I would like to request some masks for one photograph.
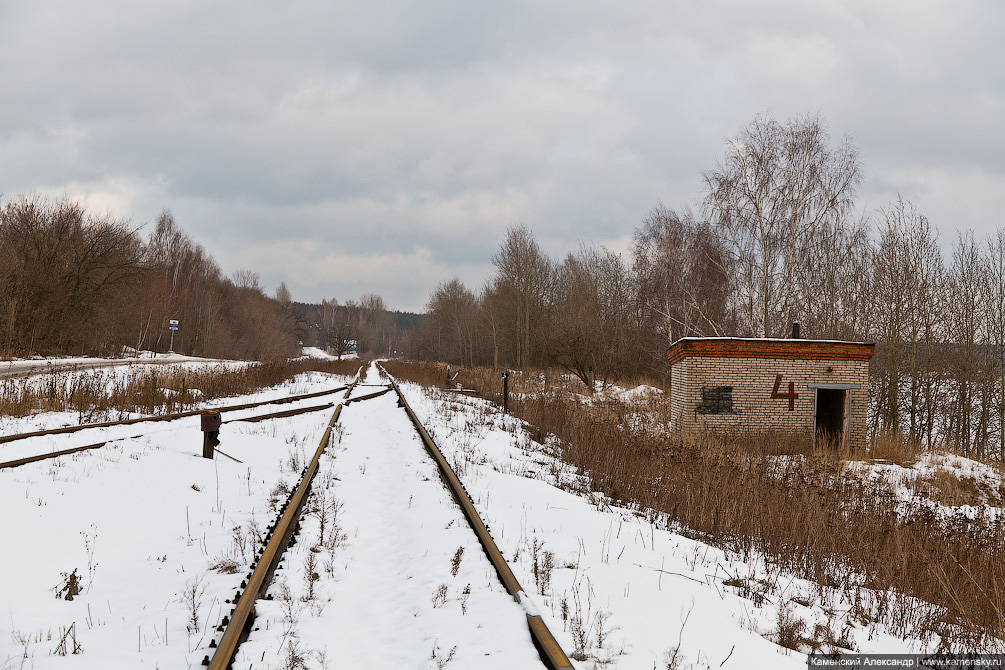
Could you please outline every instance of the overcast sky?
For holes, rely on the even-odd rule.
[[[658,201],[673,209],[698,204],[702,174],[723,157],[724,142],[762,113],[780,119],[818,113],[835,141],[848,134],[860,150],[865,180],[859,191],[859,209],[873,213],[902,193],[940,229],[947,246],[960,228],[986,233],[1005,224],[1005,2],[994,0],[621,1],[394,2],[274,1],[0,0],[0,193],[6,199],[32,193],[75,198],[148,228],[163,208],[170,209],[181,228],[206,247],[228,275],[243,268],[258,272],[268,293],[284,280],[298,301],[380,294],[391,308],[420,311],[438,282],[455,277],[477,290],[492,272],[491,259],[510,225],[527,224],[547,252],[559,258],[586,241],[625,251],[636,227]]]

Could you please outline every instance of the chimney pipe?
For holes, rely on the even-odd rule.
[[[792,322],[792,332],[791,339],[800,339],[800,326],[799,322]]]

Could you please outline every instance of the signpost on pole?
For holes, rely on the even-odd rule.
[[[175,331],[177,331],[179,327],[179,321],[176,319],[169,319],[169,328],[171,332],[171,340],[168,352],[168,354],[173,354],[173,340]]]

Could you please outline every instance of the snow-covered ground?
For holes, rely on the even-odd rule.
[[[198,418],[130,431],[143,437],[117,440],[99,449],[0,472],[0,533],[5,547],[0,559],[0,668],[85,667],[89,668],[196,667],[205,655],[212,629],[223,615],[223,602],[237,587],[243,575],[210,569],[215,565],[243,570],[253,557],[255,537],[271,522],[270,499],[278,483],[295,481],[289,453],[315,448],[331,411],[255,423],[226,425],[221,435],[221,449],[241,462],[222,457],[212,460],[200,458],[202,439]],[[285,396],[331,388],[348,380],[314,373],[287,385]],[[28,448],[23,441],[0,446],[1,458]],[[65,600],[68,578],[74,574],[81,592],[71,600]],[[249,402],[274,398],[274,390],[246,397]],[[75,433],[71,439],[85,443],[106,438],[91,433],[89,438]],[[73,655],[74,638],[82,653]],[[59,439],[59,449],[74,445]],[[186,601],[186,589],[195,594]]]
[[[534,590],[548,623],[568,653],[584,658],[578,667],[667,668],[675,657],[679,668],[806,668],[806,655],[776,645],[780,618],[802,622],[807,633],[829,627],[833,638],[845,642],[844,650],[865,653],[913,653],[930,651],[937,642],[895,639],[878,624],[860,625],[849,614],[852,605],[833,593],[821,596],[818,587],[758,562],[748,564],[719,549],[659,527],[637,512],[612,506],[598,494],[568,492],[585,488],[573,468],[551,457],[549,448],[531,440],[520,421],[499,414],[495,406],[476,398],[438,392],[405,383],[406,397],[461,477],[525,589]],[[645,388],[637,392],[652,393],[659,390]]]
[[[507,594],[460,511],[441,482],[435,463],[427,454],[406,414],[398,408],[395,394],[386,395],[346,406],[341,414],[338,444],[323,460],[316,482],[321,485],[314,505],[331,504],[339,512],[326,542],[318,542],[319,513],[309,514],[300,539],[290,552],[286,567],[270,590],[275,600],[259,604],[257,628],[241,648],[234,667],[283,668],[292,658],[291,649],[319,668],[324,658],[337,668],[438,668],[437,659],[451,668],[531,668],[539,664],[527,627],[524,610]],[[310,574],[318,575],[309,597]],[[367,383],[381,381],[371,370]],[[363,386],[354,396],[375,391]]]
[[[158,429],[155,426],[138,429],[134,426],[125,426],[98,432],[79,433],[77,439],[69,437],[13,443],[0,450],[0,462],[35,453],[40,453],[93,443],[102,439],[117,438]],[[111,417],[100,415],[96,418],[84,418],[76,411],[53,411],[22,417],[0,416],[0,433],[7,435],[111,420]],[[300,393],[294,388],[309,388],[313,390],[332,387],[331,376],[320,373],[304,373],[294,382],[288,382],[244,398],[255,398],[251,402],[285,398]],[[76,376],[87,375],[92,382],[110,389],[135,375],[136,367],[115,367],[101,370],[73,370],[57,372],[60,383],[71,387]],[[238,361],[213,362],[203,359],[178,362],[177,366],[186,370],[201,372],[236,369],[248,366],[248,362]],[[0,384],[15,386],[19,394],[23,389],[40,389],[49,383],[45,374],[34,374],[30,376],[0,380]],[[203,408],[213,408],[243,403],[235,398],[218,398],[204,402]],[[136,418],[144,415],[130,412],[114,412],[114,419]],[[22,450],[29,445],[35,450],[10,456],[15,450]],[[35,445],[43,442],[51,447],[35,449]],[[189,389],[189,394],[199,394],[198,389]]]
[[[330,360],[347,360],[358,359],[357,353],[346,353],[339,357],[331,354],[320,348],[305,346],[301,348],[303,356],[310,358],[316,358]]]
[[[169,354],[148,352],[134,352],[133,355],[113,359],[86,357],[43,358],[0,360],[0,377],[20,377],[28,375],[44,374],[59,371],[77,371],[104,368],[119,368],[140,365],[185,365],[199,367],[209,364],[227,364],[243,366],[248,364],[240,361],[226,361],[189,356],[173,353]]]
[[[1005,512],[1005,484],[1001,470],[975,460],[944,452],[927,452],[920,454],[917,461],[909,465],[904,465],[880,461],[848,463],[848,469],[858,477],[888,486],[899,502],[899,512],[907,514],[923,506],[942,518],[962,517],[973,519],[979,517],[990,520],[1001,518]],[[954,495],[940,490],[940,486],[951,491],[958,490],[956,497],[965,501],[958,504],[948,504]]]
[[[128,435],[100,449],[0,472],[0,538],[0,668],[154,668],[199,667],[242,579],[279,502],[315,450],[331,414],[331,410],[257,423],[224,425],[221,449],[234,458],[201,459],[199,421],[131,427]],[[862,652],[922,651],[925,644],[892,638],[877,624],[863,626],[848,620],[848,602],[820,597],[810,584],[661,528],[632,511],[613,507],[595,494],[569,492],[583,489],[578,475],[530,438],[522,425],[486,401],[403,385],[406,396],[466,485],[499,546],[557,638],[579,668],[666,669],[676,653],[677,668],[803,668],[807,657],[774,644],[779,614],[828,627]],[[334,443],[324,458],[298,539],[278,573],[235,668],[511,668],[540,667],[529,641],[523,610],[505,593],[392,393],[344,407]],[[228,402],[252,401],[336,387],[347,379],[313,372],[286,386]],[[75,574],[81,593],[65,600],[69,576]],[[0,445],[0,461],[7,458],[14,444]],[[353,396],[374,392],[373,386],[360,386]],[[371,367],[365,383],[381,383]]]

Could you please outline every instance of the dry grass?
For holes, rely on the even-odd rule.
[[[922,609],[894,597],[873,606],[866,616],[899,626],[916,637],[937,633],[964,649],[982,648],[1004,634],[1002,613],[1005,609],[1005,528],[980,517],[972,519],[962,514],[939,518],[923,504],[906,510],[899,506],[888,484],[866,482],[849,474],[844,462],[821,450],[807,454],[758,436],[724,438],[712,435],[655,437],[647,430],[631,430],[628,422],[601,417],[581,406],[556,398],[515,403],[514,412],[563,441],[563,457],[587,473],[594,488],[619,501],[661,513],[702,538],[740,553],[746,559],[762,553],[774,564],[828,588],[844,590],[850,597],[859,586],[883,593],[911,595],[933,605]],[[792,455],[783,459],[775,454],[787,451]]]
[[[924,450],[922,445],[919,441],[910,439],[900,434],[883,433],[873,438],[868,449],[868,454],[871,459],[880,460],[905,466],[909,466],[916,462]]]
[[[657,525],[686,533],[738,553],[745,561],[764,556],[773,568],[786,570],[816,583],[820,591],[853,603],[859,622],[882,621],[893,634],[924,639],[940,634],[944,651],[999,650],[1005,629],[1005,527],[980,515],[936,514],[929,505],[902,506],[888,482],[864,480],[850,472],[845,458],[883,455],[894,462],[911,462],[916,456],[915,446],[888,439],[873,444],[866,454],[846,454],[818,446],[814,450],[806,439],[761,434],[720,436],[704,433],[683,435],[666,432],[669,415],[664,401],[627,405],[612,401],[597,406],[563,393],[521,394],[521,383],[543,390],[538,375],[516,375],[518,392],[510,398],[510,411],[532,425],[537,439],[552,434],[561,442],[561,457],[586,475],[592,488],[627,506],[642,510]],[[426,372],[413,374],[408,364],[398,363],[391,374],[421,382]],[[473,379],[489,379],[489,372],[465,371]],[[481,394],[498,400],[498,391]]]
[[[426,386],[443,387],[445,383],[447,367],[445,364],[409,361],[409,362],[398,359],[391,359],[381,363],[382,367],[390,374],[396,378],[411,381]]]
[[[331,361],[315,359],[269,361],[253,364],[241,369],[229,369],[218,366],[195,371],[168,367],[138,366],[126,374],[104,370],[52,372],[33,383],[12,379],[0,380],[0,415],[19,417],[50,411],[76,411],[83,422],[110,418],[114,413],[133,412],[152,413],[183,411],[194,407],[204,400],[241,395],[279,384],[304,372],[314,371],[353,376],[361,365],[360,361]]]
[[[565,371],[542,370],[509,370],[509,392],[512,397],[539,393],[543,391],[588,394],[590,390],[577,378]],[[503,391],[502,369],[494,369],[487,367],[463,367],[451,366],[451,376],[456,375],[454,385],[466,389],[477,390],[480,396],[501,403]],[[447,365],[442,363],[407,361],[396,359],[382,363],[386,370],[395,377],[428,386],[446,388]],[[636,382],[644,384],[644,379]]]
[[[777,620],[776,643],[783,647],[798,651],[804,642],[804,634],[806,630],[806,624],[798,615],[794,613],[792,603],[784,602],[777,607]]]
[[[916,479],[912,484],[912,488],[917,494],[931,499],[943,505],[952,506],[979,506],[989,504],[1000,507],[1005,497],[1005,486],[997,486],[972,476],[964,476],[945,469],[939,469],[929,475]]]

